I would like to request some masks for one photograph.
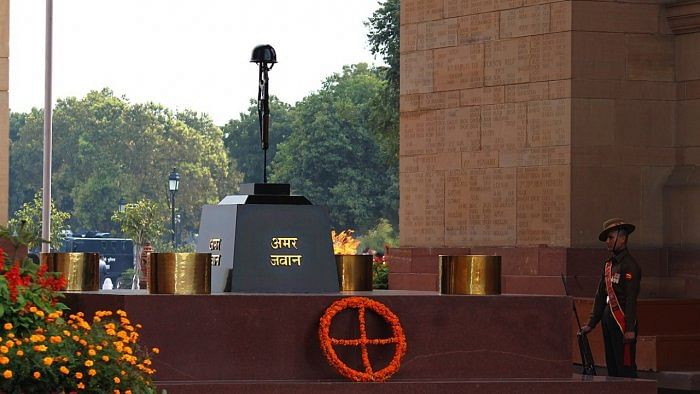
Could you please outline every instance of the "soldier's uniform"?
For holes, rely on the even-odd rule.
[[[624,323],[616,320],[612,310],[610,299],[607,288],[605,271],[601,277],[596,294],[594,304],[588,324],[592,329],[598,322],[602,322],[602,327],[605,345],[606,364],[609,376],[631,377],[637,378],[637,369],[635,360],[636,350],[637,320],[637,298],[639,293],[642,274],[641,269],[636,261],[630,254],[626,248],[616,254],[608,260],[611,264],[610,271],[610,281],[621,310],[624,314]],[[635,340],[629,343],[624,343],[621,325],[625,326],[625,331],[635,331]]]

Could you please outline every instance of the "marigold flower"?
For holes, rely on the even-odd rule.
[[[36,351],[39,352],[46,352],[48,348],[44,345],[36,345],[32,348]]]
[[[29,308],[29,311],[33,313],[37,312],[38,309],[34,306],[33,306]]]
[[[87,341],[84,339],[80,339],[79,343],[84,346],[88,345],[87,344]]]
[[[83,374],[81,372],[77,372],[75,375],[75,376],[77,379],[81,379],[83,378]]]
[[[132,394],[132,391],[131,390],[127,390],[123,393],[126,394]]]
[[[108,362],[110,360],[109,357],[110,356],[104,355],[103,354],[102,359],[104,362]]]
[[[71,335],[71,333],[67,330],[63,330],[63,334],[67,337],[70,337]]]
[[[33,343],[41,342],[45,341],[46,337],[40,334],[35,334],[30,336],[30,341]]]
[[[3,373],[3,377],[6,379],[11,379],[13,376],[13,372],[10,370],[5,370]]]
[[[34,313],[41,318],[43,318],[45,315],[43,311],[39,310]]]
[[[62,338],[59,336],[51,336],[50,338],[50,342],[53,344],[57,344],[62,342]]]
[[[96,354],[96,351],[92,349],[89,349],[88,351],[88,355],[93,356],[97,355]]]
[[[114,377],[113,380],[115,384],[119,384],[121,381],[119,377]]]
[[[64,375],[68,375],[70,371],[69,370],[66,366],[61,366],[59,369],[61,373],[66,374]]]
[[[43,360],[43,364],[47,366],[51,366],[54,360],[52,357],[45,357]]]
[[[159,354],[160,351],[159,348],[155,347],[153,349],[152,347],[152,352],[155,354]]]
[[[36,371],[33,373],[33,377],[38,380],[39,378],[40,380],[41,375],[42,374],[38,371]]]
[[[80,389],[85,389],[85,385],[81,382],[79,384],[78,382],[77,388]]]
[[[0,364],[4,365],[8,364],[10,360],[9,358],[4,356],[0,356]]]
[[[95,376],[97,373],[98,372],[94,369],[89,369],[88,371],[88,375],[91,376]]]
[[[8,336],[8,338],[14,338],[15,336],[15,334],[14,333],[10,333],[6,336]]]
[[[94,365],[94,362],[91,360],[86,360],[84,364],[86,367],[90,367]]]
[[[16,355],[20,357],[24,355],[24,352],[20,349],[18,349],[16,353]]]
[[[9,351],[8,347],[3,345],[4,346],[0,346],[0,352],[4,354],[8,353]]]
[[[81,339],[78,337],[80,336],[74,335],[72,337],[72,341],[73,339],[76,343],[77,342]]]
[[[15,344],[15,342],[10,340],[5,343],[5,346],[9,347],[7,348],[12,348]]]
[[[12,323],[8,322],[4,324],[3,327],[6,330],[11,330],[13,327]]]

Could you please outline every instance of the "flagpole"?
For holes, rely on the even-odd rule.
[[[45,89],[44,112],[44,135],[43,158],[43,185],[42,208],[42,240],[50,240],[51,224],[50,210],[51,204],[51,174],[52,152],[52,42],[53,0],[46,0],[46,26],[45,49]],[[50,244],[42,242],[41,252],[50,252]]]

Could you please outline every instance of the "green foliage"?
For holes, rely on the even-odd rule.
[[[373,264],[373,289],[388,289],[388,279],[389,269],[388,265],[384,262],[375,261]]]
[[[175,113],[155,103],[133,104],[123,97],[117,97],[108,89],[90,92],[82,99],[71,97],[58,100],[53,117],[53,174],[52,178],[54,197],[59,208],[73,213],[70,222],[73,229],[109,231],[116,230],[116,225],[110,218],[121,196],[131,202],[144,198],[157,201],[168,201],[167,178],[171,169],[176,166],[181,177],[176,206],[180,214],[182,227],[187,233],[197,230],[202,205],[214,203],[237,188],[243,176],[237,171],[235,162],[229,159],[223,143],[223,133],[208,116],[187,110]],[[10,207],[13,212],[41,185],[42,171],[43,111],[35,109],[22,116],[24,123],[17,121],[18,137],[11,147],[11,168]]]
[[[398,237],[389,221],[384,218],[380,218],[376,226],[368,230],[364,236],[359,237],[360,241],[360,245],[359,250],[364,250],[368,248],[383,254],[385,253],[385,246],[394,247],[398,245]]]
[[[43,111],[34,108],[27,114],[11,114],[11,118],[24,120],[12,122],[16,135],[12,140],[10,146],[10,184],[9,197],[10,213],[15,212],[23,204],[32,200],[37,190],[42,187],[43,117]],[[71,209],[61,208],[68,211]]]
[[[386,197],[387,186],[386,167],[381,161],[372,130],[368,129],[369,101],[382,89],[382,83],[375,70],[364,64],[343,67],[342,74],[336,74],[326,79],[321,90],[308,96],[296,105],[293,129],[289,138],[279,145],[277,154],[272,166],[271,177],[272,182],[290,183],[294,192],[305,196],[315,203],[328,206],[331,214],[332,224],[337,229],[351,228],[360,231],[371,226],[378,217],[384,217],[387,210]]]
[[[37,248],[41,246],[42,222],[42,190],[39,190],[34,196],[32,201],[24,204],[15,212],[13,216],[8,222],[8,229],[12,229],[15,234],[19,234],[22,237],[20,242],[27,245],[31,249]],[[51,227],[50,232],[50,241],[52,248],[58,249],[60,246],[64,237],[63,233],[68,227],[65,222],[70,218],[70,214],[57,209],[53,201],[51,201],[50,208]]]
[[[113,212],[112,220],[119,224],[122,232],[126,237],[133,239],[136,245],[142,248],[146,242],[158,239],[164,234],[165,210],[163,206],[151,200],[144,199],[134,203],[126,204],[124,212]]]
[[[263,173],[262,169],[263,157],[260,138],[259,121],[256,102],[252,101],[247,113],[241,113],[238,120],[230,120],[223,128],[225,138],[224,142],[231,158],[235,159],[240,170],[244,175],[243,181],[247,183],[262,182]],[[291,133],[292,127],[292,107],[273,96],[270,96],[270,105],[271,121],[270,125],[269,146],[267,153],[268,168],[274,159],[277,152],[277,146],[286,140]]]
[[[9,123],[10,137],[10,141],[13,142],[17,140],[19,136],[19,131],[23,126],[26,122],[28,114],[24,113],[16,113],[12,112],[10,115]]]
[[[400,60],[399,43],[400,35],[399,0],[385,0],[365,24],[369,29],[368,38],[371,52],[375,55],[381,55],[387,66],[380,68],[380,74],[386,83],[382,92],[373,98],[371,105],[370,123],[372,129],[376,131],[382,154],[392,171],[397,172],[399,149],[399,122]]]

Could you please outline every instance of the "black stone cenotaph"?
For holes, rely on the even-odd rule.
[[[286,184],[243,184],[240,188],[240,195],[229,195],[216,205],[205,205],[202,210],[197,248],[197,252],[212,253],[211,292],[292,293],[313,293],[338,292],[339,288],[330,232],[331,228],[328,211],[325,207],[312,205],[306,197],[290,195],[290,186]]]

